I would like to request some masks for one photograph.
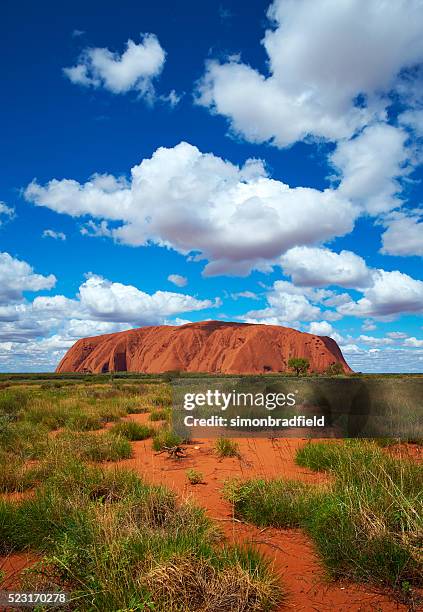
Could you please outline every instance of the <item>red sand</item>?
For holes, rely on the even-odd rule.
[[[323,372],[332,364],[340,362],[345,373],[351,372],[336,342],[328,337],[309,334],[292,329],[278,326],[207,321],[179,326],[167,326],[147,327],[79,340],[70,348],[57,367],[57,372],[96,372],[123,371],[157,373],[174,370],[197,372],[237,374],[247,373],[282,372],[288,370],[288,360],[293,357],[303,357],[309,359],[311,371]]]
[[[27,553],[23,552],[21,553],[12,553],[3,557],[0,556],[0,571],[5,574],[3,580],[0,580],[0,590],[10,590],[19,588],[21,574],[22,570],[32,565],[41,559],[33,553]]]

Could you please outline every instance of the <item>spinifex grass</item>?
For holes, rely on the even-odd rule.
[[[118,434],[132,441],[143,440],[148,438],[153,435],[155,430],[151,427],[131,421],[123,421],[114,425],[110,431],[114,434]]]
[[[165,427],[157,431],[153,438],[153,449],[156,451],[162,451],[165,447],[170,448],[182,444],[182,438],[175,432]]]
[[[243,481],[236,479],[229,479],[224,484],[223,492],[225,498],[233,503],[237,514],[246,520],[262,527],[273,526],[282,528],[297,527],[302,525],[305,517],[312,510],[317,494],[313,487],[297,481],[289,480],[266,480],[262,479]]]
[[[178,503],[174,494],[164,488],[146,485],[134,474],[121,470],[102,470],[71,461],[62,465],[31,498],[17,504],[0,503],[0,533],[3,551],[30,549],[45,555],[41,572],[37,567],[27,574],[24,587],[29,590],[67,589],[74,600],[75,610],[113,612],[117,610],[195,611],[205,610],[266,612],[278,604],[281,595],[277,580],[267,564],[256,551],[224,548],[218,545],[219,533],[203,511],[188,502]]]
[[[55,455],[62,454],[68,456],[90,461],[116,461],[120,459],[125,459],[130,457],[132,453],[131,445],[127,439],[120,435],[114,435],[107,432],[98,434],[86,432],[81,433],[67,432],[63,432],[58,435],[51,441],[48,452],[50,457]]]
[[[149,419],[150,421],[154,421],[169,420],[170,418],[170,411],[167,409],[152,409],[149,415]]]
[[[29,464],[20,458],[4,452],[0,451],[0,493],[21,492],[32,487],[40,481],[44,474],[44,470],[42,465],[33,465]]]
[[[186,475],[189,482],[189,483],[193,485],[200,484],[204,483],[204,477],[202,473],[197,470],[191,468],[187,470],[186,471]]]
[[[3,404],[0,423],[0,452],[4,459],[0,488],[7,491],[36,486],[32,494],[19,502],[0,500],[0,554],[28,549],[44,556],[41,564],[25,574],[24,590],[66,590],[72,593],[71,608],[79,611],[153,610],[160,612],[176,612],[213,610],[245,612],[264,612],[275,607],[280,598],[278,582],[268,565],[255,551],[222,548],[218,531],[202,510],[189,503],[178,503],[175,495],[167,489],[145,485],[135,474],[119,469],[103,469],[86,463],[96,461],[114,461],[131,456],[130,439],[143,438],[151,432],[149,427],[126,421],[118,423],[109,432],[74,431],[89,429],[110,420],[117,420],[126,414],[169,405],[169,390],[161,384],[144,385],[139,397],[134,390],[107,384],[93,385],[92,378],[81,384],[64,382],[60,387],[49,384],[42,388],[36,385],[21,391],[29,400],[20,402],[9,394]],[[167,426],[156,433],[153,444],[157,450],[182,443],[181,439]],[[37,458],[36,462],[27,463],[28,458]]]
[[[332,472],[333,481],[324,487],[304,485],[290,481],[250,481],[226,485],[226,495],[233,503],[237,514],[259,525],[302,526],[312,537],[331,575],[336,578],[348,578],[387,584],[399,589],[405,584],[421,586],[423,573],[422,543],[423,525],[423,468],[412,461],[392,458],[372,443],[360,441],[345,443],[310,443],[297,452],[297,462],[304,467]]]
[[[239,452],[239,447],[237,443],[227,438],[222,437],[217,439],[215,443],[215,451],[218,456],[222,458],[225,457],[239,457],[240,453]]]

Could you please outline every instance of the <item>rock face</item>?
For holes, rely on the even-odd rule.
[[[207,321],[179,326],[152,326],[111,334],[81,339],[72,346],[58,365],[56,372],[82,372],[98,373],[123,371],[153,373],[175,370],[194,372],[237,374],[255,374],[267,372],[282,372],[288,370],[288,360],[293,357],[306,357],[310,363],[310,371],[323,372],[332,364],[340,362],[345,373],[352,372],[335,341],[328,337],[315,335],[280,326]]]

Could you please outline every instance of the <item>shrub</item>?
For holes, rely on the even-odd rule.
[[[237,443],[227,438],[221,438],[217,439],[215,443],[215,451],[219,457],[223,458],[224,457],[239,457],[240,455],[239,451],[239,447]]]
[[[101,428],[103,424],[103,421],[99,415],[90,414],[81,410],[72,414],[66,419],[65,424],[69,429],[76,431],[88,431],[97,430]]]
[[[200,472],[194,469],[188,469],[186,472],[187,478],[190,484],[194,485],[203,483],[204,481],[203,474]]]
[[[306,374],[310,366],[310,363],[308,359],[304,358],[291,358],[288,362],[288,367],[295,372],[297,376],[300,376],[300,374]]]
[[[0,492],[6,493],[17,492],[21,492],[32,487],[40,481],[44,475],[44,465],[31,465],[15,455],[4,453],[0,453]]]
[[[325,373],[330,376],[335,376],[343,374],[344,372],[342,365],[339,361],[329,365]]]
[[[423,467],[411,461],[390,457],[375,445],[365,441],[352,441],[344,443],[309,443],[297,452],[297,462],[301,465],[317,471],[326,470],[332,474],[332,482],[323,488],[284,481],[271,481],[255,480],[244,483],[230,482],[225,485],[225,496],[231,500],[238,515],[259,525],[273,525],[281,527],[302,526],[311,536],[330,574],[336,578],[372,581],[399,589],[404,582],[417,587],[422,585],[423,565],[421,554]]]
[[[182,444],[182,438],[175,432],[171,430],[167,429],[161,429],[154,435],[153,440],[153,449],[156,451],[161,451],[166,447],[170,448]]]

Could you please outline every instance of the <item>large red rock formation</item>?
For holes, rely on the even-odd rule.
[[[305,357],[310,361],[310,371],[322,372],[336,362],[340,362],[345,373],[351,372],[336,342],[329,337],[310,334],[284,327],[268,325],[206,321],[178,326],[152,326],[111,334],[81,339],[72,346],[58,365],[56,372],[90,372],[95,373],[124,371],[154,373],[176,370],[191,372],[202,372],[235,374],[273,372],[282,372],[288,370],[288,360],[293,357]]]

